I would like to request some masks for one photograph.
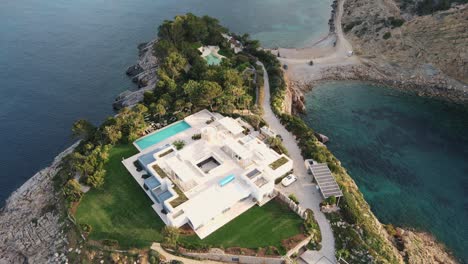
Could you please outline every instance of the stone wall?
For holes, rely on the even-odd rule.
[[[302,207],[291,200],[288,196],[277,190],[274,191],[277,196],[278,200],[279,199],[287,205],[293,211],[300,217],[305,220],[307,216],[306,209],[302,208]]]
[[[212,260],[217,261],[237,263],[252,264],[282,264],[287,262],[282,258],[261,257],[249,256],[226,254],[221,252],[217,253],[216,252],[202,253],[198,253],[188,252],[183,255],[195,258]]]

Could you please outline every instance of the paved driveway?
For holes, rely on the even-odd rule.
[[[322,198],[316,187],[316,185],[312,183],[312,177],[308,174],[303,157],[293,135],[288,131],[285,128],[274,114],[270,106],[270,91],[268,75],[262,63],[258,63],[262,66],[264,73],[264,82],[265,96],[262,105],[264,109],[264,113],[263,117],[270,127],[272,129],[283,138],[283,144],[286,147],[293,162],[294,174],[298,177],[298,181],[286,188],[280,185],[279,189],[285,193],[288,194],[294,193],[298,199],[302,208],[311,208],[321,229],[322,241],[322,249],[314,254],[322,256],[334,263],[336,263],[334,242],[333,234],[329,223],[324,214],[320,211],[319,204],[322,200]],[[308,262],[311,264],[319,263],[321,262]]]

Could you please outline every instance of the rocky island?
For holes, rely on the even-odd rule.
[[[290,65],[287,72],[288,88],[283,78],[282,66],[271,53],[258,51],[258,43],[245,36],[236,36],[247,50],[245,54],[236,55],[229,52],[230,44],[221,39],[207,41],[211,33],[227,32],[209,18],[204,18],[205,23],[216,26],[201,42],[216,42],[223,47],[232,64],[225,69],[228,73],[219,80],[215,73],[208,71],[205,62],[198,59],[198,53],[184,56],[170,55],[173,51],[165,40],[164,30],[175,24],[163,24],[158,39],[139,46],[139,61],[126,72],[138,86],[138,90],[124,92],[117,97],[113,108],[123,109],[117,117],[111,118],[97,128],[85,122],[77,122],[73,130],[81,140],[59,155],[51,166],[42,170],[11,195],[0,212],[0,263],[78,263],[83,259],[94,262],[111,261],[115,263],[152,263],[162,256],[148,247],[149,241],[144,241],[145,246],[121,247],[124,240],[120,234],[111,234],[97,225],[82,222],[77,214],[83,198],[88,205],[97,202],[90,200],[112,190],[107,184],[108,172],[116,173],[114,166],[125,155],[133,154],[133,150],[122,150],[122,144],[127,144],[155,127],[146,124],[147,113],[161,123],[182,118],[195,109],[212,107],[234,115],[238,109],[247,110],[254,116],[261,115],[261,106],[255,104],[252,96],[262,97],[262,82],[264,74],[270,78],[273,110],[297,138],[304,153],[327,163],[344,189],[344,202],[341,213],[327,215],[334,233],[337,257],[363,263],[457,263],[444,247],[427,234],[382,225],[374,215],[354,182],[338,160],[315,139],[313,132],[303,127],[298,119],[282,112],[289,112],[298,105],[287,101],[301,102],[303,86],[313,86],[314,82],[329,79],[363,79],[391,84],[406,89],[420,89],[420,93],[441,96],[458,101],[466,101],[466,54],[454,52],[466,49],[467,42],[451,41],[453,51],[442,61],[436,46],[431,44],[426,48],[415,45],[408,47],[412,37],[431,37],[434,33],[423,35],[427,26],[440,20],[451,25],[447,34],[463,34],[467,27],[457,17],[466,15],[466,6],[460,6],[438,13],[438,17],[410,17],[396,13],[399,9],[394,2],[371,2],[347,0],[336,2],[330,29],[337,31],[336,41],[340,56],[318,56],[314,61],[314,69],[311,73],[296,56],[302,52],[317,54],[319,50],[315,48],[303,51],[279,49],[281,63]],[[200,87],[194,83],[185,85],[186,74],[210,86],[215,90],[222,89],[218,94],[196,93]],[[240,248],[224,252],[239,255],[268,255],[269,247],[256,251]],[[206,252],[206,245],[190,244],[185,240],[178,246]],[[263,120],[249,115],[245,118],[254,126]],[[231,96],[221,103],[214,100],[223,93]],[[343,60],[351,48],[357,54],[348,60]],[[156,232],[153,241],[169,242]],[[256,64],[256,57],[265,64],[265,72]],[[77,161],[92,164],[91,168],[78,166]],[[185,87],[182,92],[173,85],[178,82]],[[369,10],[381,16],[364,16]],[[231,90],[233,82],[243,89]],[[353,45],[345,43],[344,33]],[[179,94],[184,100],[175,100],[175,94]],[[401,24],[401,17],[412,21]],[[233,100],[233,94],[244,100]],[[431,29],[445,31],[434,25]],[[154,88],[165,94],[153,93]],[[400,38],[391,39],[387,33]],[[187,69],[187,58],[192,60]],[[328,47],[326,52],[336,52]],[[170,117],[166,109],[173,111]],[[462,24],[453,26],[453,21]]]

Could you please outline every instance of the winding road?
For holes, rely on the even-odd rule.
[[[307,250],[301,257],[305,261],[310,264],[321,263],[336,263],[335,252],[335,242],[332,230],[330,225],[324,214],[320,210],[320,204],[322,198],[305,166],[305,162],[295,138],[280,122],[273,112],[270,105],[270,88],[268,75],[262,63],[257,63],[262,66],[264,73],[264,82],[265,96],[262,103],[264,111],[263,117],[270,127],[283,138],[283,143],[287,149],[293,162],[294,174],[298,177],[298,181],[286,188],[282,186],[277,188],[288,195],[294,193],[298,199],[302,207],[311,209],[320,227],[322,238],[322,248],[318,251]],[[284,64],[288,64],[289,68],[287,72],[288,78],[299,81],[320,79],[322,69],[329,67],[361,63],[357,56],[349,56],[348,52],[353,50],[351,45],[344,36],[341,24],[341,20],[345,0],[340,0],[337,7],[335,20],[336,36],[336,44],[334,48],[326,47],[313,47],[313,53],[306,49],[293,51],[294,58],[288,58],[283,56],[279,59]],[[309,62],[312,58],[315,64],[310,67]],[[316,57],[306,57],[308,55],[316,53]],[[280,54],[289,54],[283,49]]]
[[[270,105],[270,93],[269,78],[263,64],[259,62],[257,63],[262,66],[264,73],[264,82],[265,96],[262,103],[264,111],[263,117],[270,127],[273,130],[283,138],[283,144],[287,149],[293,162],[294,174],[298,177],[298,181],[286,188],[282,186],[278,187],[283,193],[290,194],[294,193],[298,199],[302,208],[311,208],[320,227],[322,238],[322,249],[319,251],[310,251],[305,254],[311,260],[319,260],[325,258],[332,263],[336,263],[335,254],[334,239],[330,224],[323,213],[320,210],[319,204],[322,200],[321,196],[307,171],[303,157],[294,137],[280,122],[273,112]],[[307,262],[311,264],[317,262]]]

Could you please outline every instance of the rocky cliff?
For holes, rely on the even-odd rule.
[[[436,241],[432,235],[425,233],[411,231],[405,230],[400,230],[401,236],[400,238],[403,245],[402,255],[404,256],[406,263],[417,264],[454,264],[458,262],[454,258],[447,250],[443,245]]]
[[[352,42],[355,53],[360,56],[365,64],[391,79],[399,81],[426,83],[444,90],[443,93],[454,94],[466,102],[468,94],[468,5],[460,5],[444,11],[437,12],[431,15],[421,16],[400,12],[399,6],[392,0],[377,0],[373,1],[361,0],[346,0],[344,7],[345,11],[342,18],[342,25],[348,40]]]
[[[157,81],[157,77],[158,61],[156,57],[153,53],[153,46],[157,40],[152,41],[147,43],[143,43],[138,46],[139,54],[139,58],[136,64],[129,67],[126,72],[127,75],[132,78],[132,81],[138,85],[138,90],[129,90],[125,91],[118,96],[112,106],[116,109],[120,109],[126,107],[130,107],[135,105],[142,100],[145,92],[154,89],[155,85]]]
[[[76,143],[56,157],[51,165],[37,173],[10,196],[6,202],[5,206],[0,210],[0,263],[66,263],[66,258],[64,254],[64,249],[67,244],[66,238],[63,229],[67,224],[57,208],[57,196],[54,189],[53,179],[59,169],[60,163],[63,157],[72,152],[78,143]]]

